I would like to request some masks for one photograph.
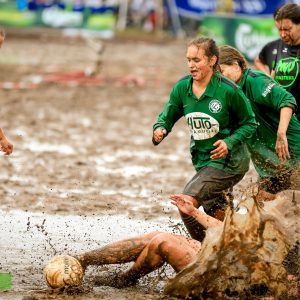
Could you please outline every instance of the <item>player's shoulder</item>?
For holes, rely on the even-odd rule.
[[[247,72],[245,84],[248,88],[250,87],[254,92],[259,91],[261,90],[259,89],[266,87],[270,88],[276,85],[278,85],[277,84],[273,78],[265,73],[258,70],[252,69],[249,68]]]
[[[273,41],[269,42],[270,46],[279,46],[277,45],[281,44],[282,40],[280,38],[278,39],[277,39]]]
[[[180,90],[185,89],[183,90],[188,89],[188,88],[190,84],[191,79],[191,75],[186,75],[182,77],[178,80],[177,81],[174,85],[173,88],[178,90],[178,89]]]
[[[190,81],[191,77],[191,75],[189,74],[187,75],[185,75],[180,78],[176,83],[177,84],[183,84],[189,81]]]
[[[267,43],[263,48],[266,49],[271,49],[278,48],[278,47],[282,41],[281,39],[275,39],[277,40],[273,40]]]
[[[220,74],[219,76],[219,80],[222,86],[222,88],[236,91],[237,89],[238,91],[239,86],[234,82],[227,77],[224,76]]]
[[[272,78],[264,72],[262,72],[262,71],[250,68],[248,68],[247,72],[246,70],[247,77],[248,79],[252,79],[257,80],[259,78],[264,78],[273,80],[272,79]]]

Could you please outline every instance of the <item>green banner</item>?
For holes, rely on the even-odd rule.
[[[86,29],[96,31],[109,31],[113,33],[115,29],[116,19],[116,15],[111,12],[96,13],[92,13],[90,9],[85,9],[82,11],[73,11],[67,8],[65,9],[61,9],[56,6],[48,7],[50,8],[39,9],[35,11],[31,11],[27,9],[21,11],[11,5],[11,3],[0,3],[0,25],[16,27],[24,27],[37,26],[59,28],[69,28]]]
[[[200,28],[201,34],[214,38],[219,45],[228,44],[236,48],[243,53],[248,60],[252,62],[263,46],[268,42],[279,38],[277,30],[274,24],[274,20],[272,18],[256,17],[234,17],[217,16],[207,16],[203,17]]]
[[[12,275],[9,273],[0,273],[0,291],[7,291],[12,289]]]
[[[0,24],[8,26],[25,27],[31,26],[35,25],[37,21],[36,14],[37,13],[29,12],[22,12],[15,9],[0,9]]]

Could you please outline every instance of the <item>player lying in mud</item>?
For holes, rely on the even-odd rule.
[[[180,235],[156,231],[136,237],[111,243],[101,248],[83,253],[77,256],[59,255],[50,260],[43,271],[47,284],[54,289],[73,287],[81,285],[85,270],[91,265],[123,264],[133,262],[127,271],[112,274],[108,272],[93,279],[94,285],[122,288],[136,284],[138,279],[160,267],[165,263],[170,264],[176,272],[182,271],[180,276],[188,274],[194,266],[193,262],[199,262],[200,249],[202,245],[199,241]],[[255,286],[255,296],[259,290],[263,295],[269,291],[264,279],[269,278],[272,287],[269,293],[278,293],[273,283],[278,281],[281,287],[285,277],[290,283],[286,293],[298,296],[299,264],[299,240],[288,252],[281,237],[282,232],[277,230],[273,219],[257,213],[258,206],[250,201],[245,201],[245,206],[238,206],[234,214],[237,219],[229,217],[224,223],[225,229],[233,225],[233,231],[251,231],[253,235],[249,232],[244,241],[240,240],[241,235],[224,235],[221,244],[216,243],[210,240],[213,244],[211,249],[206,242],[204,251],[212,259],[219,246],[226,245],[224,251],[219,248],[222,258],[214,257],[218,259],[231,261],[232,255],[237,255],[244,248],[244,255],[240,253],[242,262],[246,262],[250,255],[249,266],[245,265],[240,271],[244,274],[239,273],[239,279],[244,278],[246,286],[250,285],[250,290]],[[194,207],[187,195],[170,195],[172,202],[181,211],[192,216],[206,228],[215,227],[211,232],[210,238],[219,236],[224,228],[221,221],[210,216]],[[262,289],[258,288],[257,278],[248,283],[249,275],[253,271],[253,275],[262,274]],[[243,221],[237,225],[237,220],[244,220],[241,215],[248,214],[251,221],[248,225]],[[235,271],[227,273],[218,273],[225,280],[227,275],[234,278]],[[266,232],[257,235],[257,230],[265,226]],[[213,274],[225,266],[219,263],[219,268],[211,270]],[[273,259],[270,260],[270,251],[271,247],[276,252],[272,252]],[[237,243],[242,243],[241,247],[236,251]],[[257,257],[253,249],[260,249]],[[274,240],[278,242],[278,248],[274,244]],[[266,244],[261,243],[266,237]],[[264,252],[260,250],[265,246]],[[229,290],[233,286],[229,284]],[[233,284],[234,290],[237,284]],[[262,266],[267,269],[262,270]],[[284,291],[280,290],[281,295]],[[279,261],[283,262],[278,265]]]
[[[118,274],[112,278],[99,278],[95,282],[96,285],[107,285],[119,288],[134,285],[138,279],[144,276],[160,267],[166,262],[171,265],[176,272],[180,271],[193,261],[201,247],[201,243],[199,241],[180,235],[156,231],[136,237],[111,243],[101,248],[84,253],[76,257],[79,261],[84,269],[91,265],[122,264],[122,263],[135,262],[127,271]],[[222,225],[222,221],[212,217],[194,207],[192,202],[184,195],[170,195],[171,203],[177,206],[180,211],[195,218],[203,227],[207,228]]]

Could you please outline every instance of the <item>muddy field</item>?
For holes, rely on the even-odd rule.
[[[45,261],[55,254],[65,252],[80,252],[116,239],[135,235],[157,229],[181,232],[177,212],[167,199],[170,193],[181,192],[186,182],[194,173],[189,154],[189,136],[184,120],[180,120],[167,140],[157,147],[151,145],[152,125],[167,99],[172,85],[187,72],[185,57],[185,41],[140,40],[120,39],[104,41],[103,64],[100,74],[93,78],[84,76],[94,67],[97,55],[84,39],[65,37],[51,32],[32,35],[27,32],[8,32],[6,41],[0,52],[0,71],[1,126],[14,144],[14,153],[9,157],[1,156],[0,223],[0,272],[11,272],[13,276],[13,289],[9,292],[0,293],[0,299],[168,299],[161,294],[161,280],[156,276],[135,287],[122,290],[89,286],[88,281],[98,270],[91,270],[87,275],[87,287],[83,294],[75,295],[53,295],[43,280],[42,271]],[[257,177],[253,169],[236,188],[236,194]]]

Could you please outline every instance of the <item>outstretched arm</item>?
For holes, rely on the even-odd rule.
[[[200,224],[206,228],[218,226],[222,225],[223,222],[215,218],[210,216],[194,207],[193,203],[189,200],[187,199],[186,195],[181,194],[177,194],[175,195],[171,195],[168,197],[172,200],[171,203],[176,206],[177,206],[179,210],[183,213],[191,216],[197,220]]]

